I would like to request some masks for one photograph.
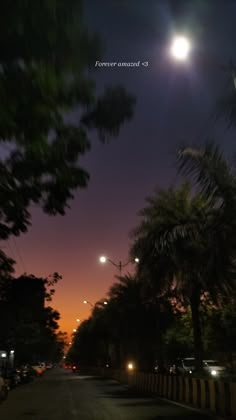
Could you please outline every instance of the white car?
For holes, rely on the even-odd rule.
[[[175,363],[170,368],[170,373],[173,374],[191,375],[195,370],[195,359],[191,357],[187,358],[179,359],[177,359]],[[203,362],[203,369],[206,373],[215,378],[224,376],[226,374],[227,368],[217,361],[212,359],[204,359]]]
[[[215,360],[203,360],[203,369],[213,377],[217,377],[224,376],[226,372],[227,368],[217,361]]]

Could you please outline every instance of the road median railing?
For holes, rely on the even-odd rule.
[[[97,368],[87,370],[88,373],[118,380],[120,382],[126,384],[139,391],[152,394],[180,403],[211,412],[220,416],[232,419],[236,419],[236,382],[224,382],[223,380],[205,379],[200,379],[191,377],[148,373],[133,371],[128,372],[124,370],[113,370],[109,368]]]

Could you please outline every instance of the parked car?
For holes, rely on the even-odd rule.
[[[53,364],[51,363],[47,363],[46,366],[46,370],[52,369],[53,368]]]
[[[161,366],[157,364],[155,364],[153,369],[154,373],[161,374],[168,374],[170,369],[170,366],[165,364]]]
[[[21,380],[20,375],[18,370],[13,368],[9,368],[4,371],[4,378],[7,385],[10,390],[14,388],[19,384],[20,384]]]
[[[179,358],[170,366],[169,370],[170,374],[182,374],[187,375],[192,374],[195,368],[195,359],[191,357],[187,358]]]
[[[38,376],[42,376],[43,372],[44,374],[45,368],[45,364],[39,363],[32,365],[32,367],[35,371],[37,375]]]
[[[195,359],[191,357],[187,358],[179,359],[177,359],[174,364],[173,363],[170,367],[169,373],[174,374],[191,375],[195,370]],[[214,377],[221,377],[225,375],[227,371],[227,368],[217,361],[212,359],[206,359],[204,360],[203,361],[203,369],[205,373]]]
[[[8,387],[6,382],[2,374],[1,369],[0,372],[0,401],[1,401],[7,398],[8,392]]]
[[[214,377],[220,377],[225,376],[226,372],[227,374],[227,369],[224,365],[219,362],[215,360],[203,360],[203,367],[204,371]]]
[[[24,365],[17,368],[17,371],[20,377],[20,383],[22,384],[27,383],[33,380],[36,375],[37,377],[37,372],[29,365]]]

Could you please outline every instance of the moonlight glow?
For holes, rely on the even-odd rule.
[[[186,37],[182,36],[177,36],[179,37],[175,37],[172,43],[171,48],[171,54],[174,58],[178,60],[183,61],[187,59],[191,48],[190,42]]]

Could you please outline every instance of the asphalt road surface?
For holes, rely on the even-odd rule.
[[[106,380],[88,376],[81,376],[65,370],[62,368],[56,368],[45,373],[42,378],[38,378],[30,384],[19,386],[10,392],[7,400],[0,404],[0,419],[3,420],[142,420],[167,419],[200,420],[209,419],[206,415],[177,406],[155,398],[151,398],[128,390],[126,386],[120,385],[117,381],[111,380]]]

